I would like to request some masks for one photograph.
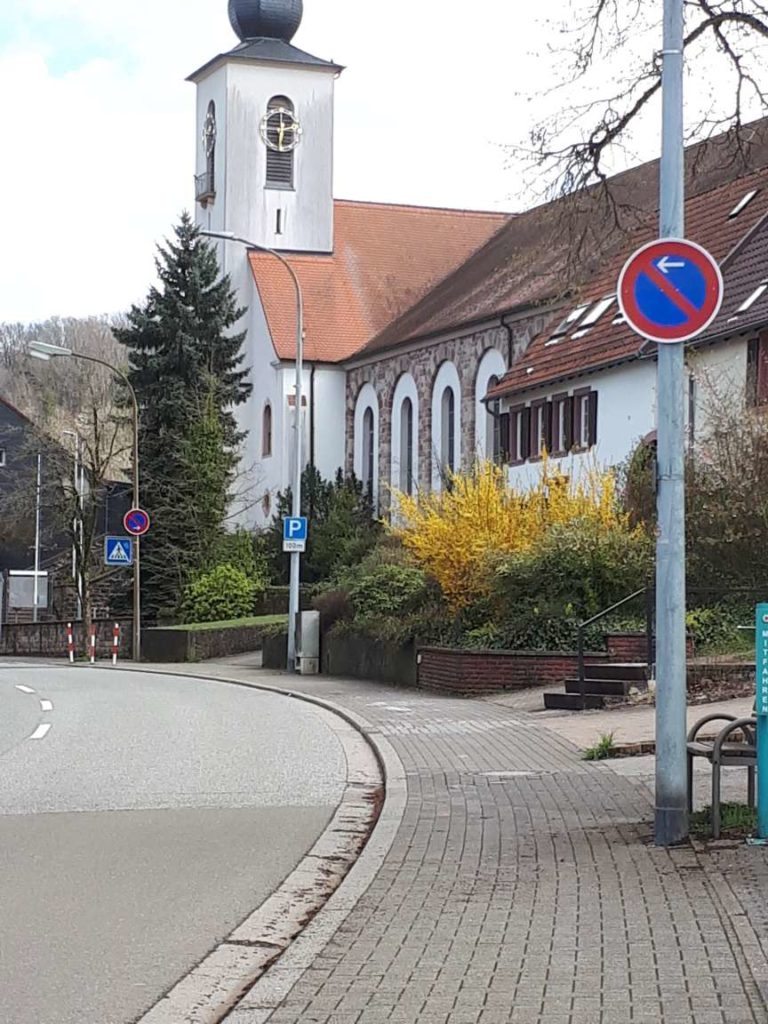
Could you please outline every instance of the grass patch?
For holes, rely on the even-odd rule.
[[[221,629],[280,625],[288,623],[288,615],[269,615],[267,616],[252,617],[236,620],[231,620],[193,624],[185,624],[175,625],[169,628],[187,631],[207,631]]]
[[[598,761],[608,759],[615,755],[614,733],[603,734],[595,744],[584,751],[584,759],[590,761]]]
[[[743,804],[723,803],[721,807],[721,834],[725,837],[747,836],[755,831],[757,824],[757,813],[755,809]],[[690,814],[690,830],[692,834],[702,837],[709,837],[711,833],[711,806]]]

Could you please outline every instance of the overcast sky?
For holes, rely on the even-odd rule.
[[[183,81],[191,71],[235,43],[223,0],[5,0],[0,11],[0,88],[3,135],[0,165],[4,241],[0,249],[0,320],[32,320],[46,317],[118,311],[143,297],[153,274],[153,249],[182,210],[193,206],[194,86]],[[531,201],[537,182],[522,178],[504,145],[519,142],[542,110],[542,93],[553,82],[552,29],[536,12],[545,7],[549,16],[568,10],[569,0],[524,3],[519,0],[390,0],[305,0],[305,16],[295,44],[346,66],[337,88],[335,195],[341,197],[493,209],[515,209]],[[654,156],[655,131],[639,146],[643,156]]]

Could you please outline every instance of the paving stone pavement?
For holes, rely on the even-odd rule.
[[[526,713],[481,701],[467,701],[334,679],[302,680],[292,688],[330,699],[363,717],[393,745],[406,770],[408,793],[405,815],[395,842],[369,889],[277,1009],[266,1015],[246,999],[228,1019],[229,1024],[415,1024],[761,1024],[768,1020],[768,851],[739,845],[658,850],[650,843],[651,801],[646,783],[582,761],[574,747]],[[286,676],[249,673],[255,681],[286,686]],[[234,676],[237,670],[222,667],[219,673]]]

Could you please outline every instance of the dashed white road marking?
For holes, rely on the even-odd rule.
[[[17,690],[26,694],[33,694],[37,691],[28,687],[21,685],[16,685]]]
[[[41,740],[45,737],[52,727],[51,723],[45,723],[40,725],[30,737],[31,740]]]
[[[41,710],[44,712],[48,712],[53,711],[53,704],[50,700],[42,699],[40,700]]]

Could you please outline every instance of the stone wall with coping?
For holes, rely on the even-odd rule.
[[[24,656],[67,659],[68,655],[68,623],[63,621],[35,623],[4,624],[0,633],[0,656]],[[132,658],[132,620],[108,618],[95,621],[97,636],[97,659],[112,658],[113,630],[116,621],[120,627],[119,658]],[[82,658],[90,652],[89,641],[81,622],[74,622],[73,629],[76,658]]]

